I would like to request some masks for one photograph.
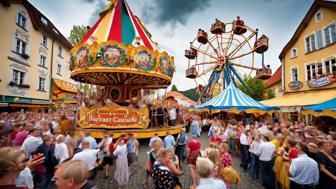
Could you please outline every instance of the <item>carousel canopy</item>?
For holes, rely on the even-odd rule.
[[[82,39],[81,44],[88,43],[92,43],[92,39],[96,39],[99,44],[106,41],[113,40],[124,44],[125,45],[136,44],[136,43],[144,46],[151,50],[158,50],[157,45],[151,40],[151,36],[142,23],[138,17],[134,15],[130,8],[125,0],[112,0],[104,9],[100,14],[100,18],[99,19]]]
[[[170,85],[173,74],[175,71],[174,58],[164,51],[160,53],[157,44],[152,41],[150,33],[146,29],[140,19],[134,15],[126,1],[127,0],[111,0],[107,6],[102,11],[98,20],[89,30],[80,43],[71,50],[71,56],[70,69],[72,70],[71,77],[75,80],[84,83],[109,86],[113,85],[134,86],[141,88],[164,88]]]
[[[244,93],[239,89],[231,82],[227,88],[222,91],[219,95],[204,103],[194,107],[199,110],[207,108],[207,109],[214,110],[228,110],[234,108],[240,111],[251,109],[255,109],[264,111],[275,110],[280,108],[268,106],[256,101]]]

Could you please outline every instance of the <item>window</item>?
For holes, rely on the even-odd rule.
[[[57,74],[60,75],[61,75],[61,72],[62,66],[63,65],[59,64],[57,66]]]
[[[325,73],[327,74],[332,73],[336,73],[336,58],[333,58],[324,62],[325,69]]]
[[[293,58],[297,57],[297,50],[298,49],[294,48],[292,49],[291,50],[291,58]]]
[[[315,22],[319,22],[323,17],[323,14],[321,12],[317,12],[315,16]]]
[[[48,22],[46,18],[42,17],[41,16],[41,20],[44,25],[48,25]]]
[[[24,84],[24,82],[25,72],[22,72],[17,70],[13,70],[12,80],[15,84],[20,85]]]
[[[20,11],[17,16],[17,20],[16,21],[17,25],[18,25],[23,28],[26,29],[27,19]]]
[[[38,90],[45,91],[45,81],[46,79],[42,77],[39,77],[39,81]]]
[[[292,82],[297,81],[298,81],[298,71],[297,67],[293,67],[295,68],[291,68],[291,80]]]
[[[18,38],[16,38],[16,43],[15,52],[19,54],[26,54],[27,44],[27,43],[22,40]]]
[[[60,46],[59,45],[58,52],[58,56],[63,57],[62,55],[63,53],[63,48]]]
[[[315,45],[315,37],[313,33],[312,35],[311,35],[305,39],[306,45],[306,52],[310,52],[316,50]]]
[[[326,41],[326,45],[328,45],[332,43],[336,42],[336,28],[335,24],[333,24],[324,29],[325,37]]]
[[[316,32],[317,47],[317,49],[321,49],[323,46],[322,31],[320,30]]]
[[[315,63],[313,64],[306,65],[306,73],[307,79],[308,81],[312,79],[316,79],[318,73],[320,76],[322,73],[322,63]]]
[[[43,67],[46,67],[46,58],[48,58],[43,55],[40,55],[40,64],[39,65]]]
[[[42,40],[42,45],[47,48],[47,45],[48,39],[46,35],[43,35]]]

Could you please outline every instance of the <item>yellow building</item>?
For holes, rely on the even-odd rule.
[[[336,23],[336,2],[316,0],[307,13],[290,40],[283,49],[279,57],[282,63],[282,89],[284,89],[284,95],[270,100],[261,101],[267,105],[280,106],[282,112],[288,112],[283,114],[285,119],[302,120],[303,116],[300,114],[302,106],[316,104],[335,98],[336,98]]]
[[[53,93],[52,90],[57,80],[63,81],[58,83],[65,83],[72,86],[68,91],[72,94],[77,94],[74,90],[74,81],[70,80],[69,59],[70,50],[72,46],[53,24],[50,20],[26,0],[5,0],[0,2],[0,24],[1,28],[0,39],[0,63],[1,67],[0,72],[0,106],[5,107],[5,111],[10,107],[49,107],[53,102],[51,101]]]

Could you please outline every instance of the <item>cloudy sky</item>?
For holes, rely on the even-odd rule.
[[[187,79],[184,74],[187,67],[188,62],[184,55],[184,50],[189,47],[189,42],[195,38],[197,30],[201,28],[205,30],[209,30],[216,17],[225,22],[231,22],[239,15],[245,22],[245,24],[252,28],[258,28],[260,33],[265,34],[270,38],[269,49],[265,55],[265,63],[270,64],[274,72],[281,65],[278,57],[283,47],[289,40],[313,2],[313,0],[206,0],[129,0],[127,1],[134,13],[141,18],[152,35],[153,40],[158,42],[161,49],[166,51],[175,57],[175,63],[177,69],[173,79],[173,84],[176,84],[179,90],[185,90],[196,86],[192,80]],[[69,36],[70,31],[73,25],[93,25],[98,18],[98,12],[109,0],[28,0],[35,6],[53,22],[56,26],[65,36]],[[260,57],[256,57],[256,66],[260,65]],[[249,61],[241,63],[251,65]]]

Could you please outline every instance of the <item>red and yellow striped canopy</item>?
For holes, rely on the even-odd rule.
[[[99,43],[100,43],[112,40],[122,43],[126,45],[140,45],[144,46],[153,51],[158,50],[157,45],[151,40],[151,36],[142,23],[139,18],[134,15],[126,1],[127,0],[111,0],[109,3],[100,14],[100,18],[98,20],[83,38],[80,44],[90,44],[94,41],[91,39],[95,39]]]

